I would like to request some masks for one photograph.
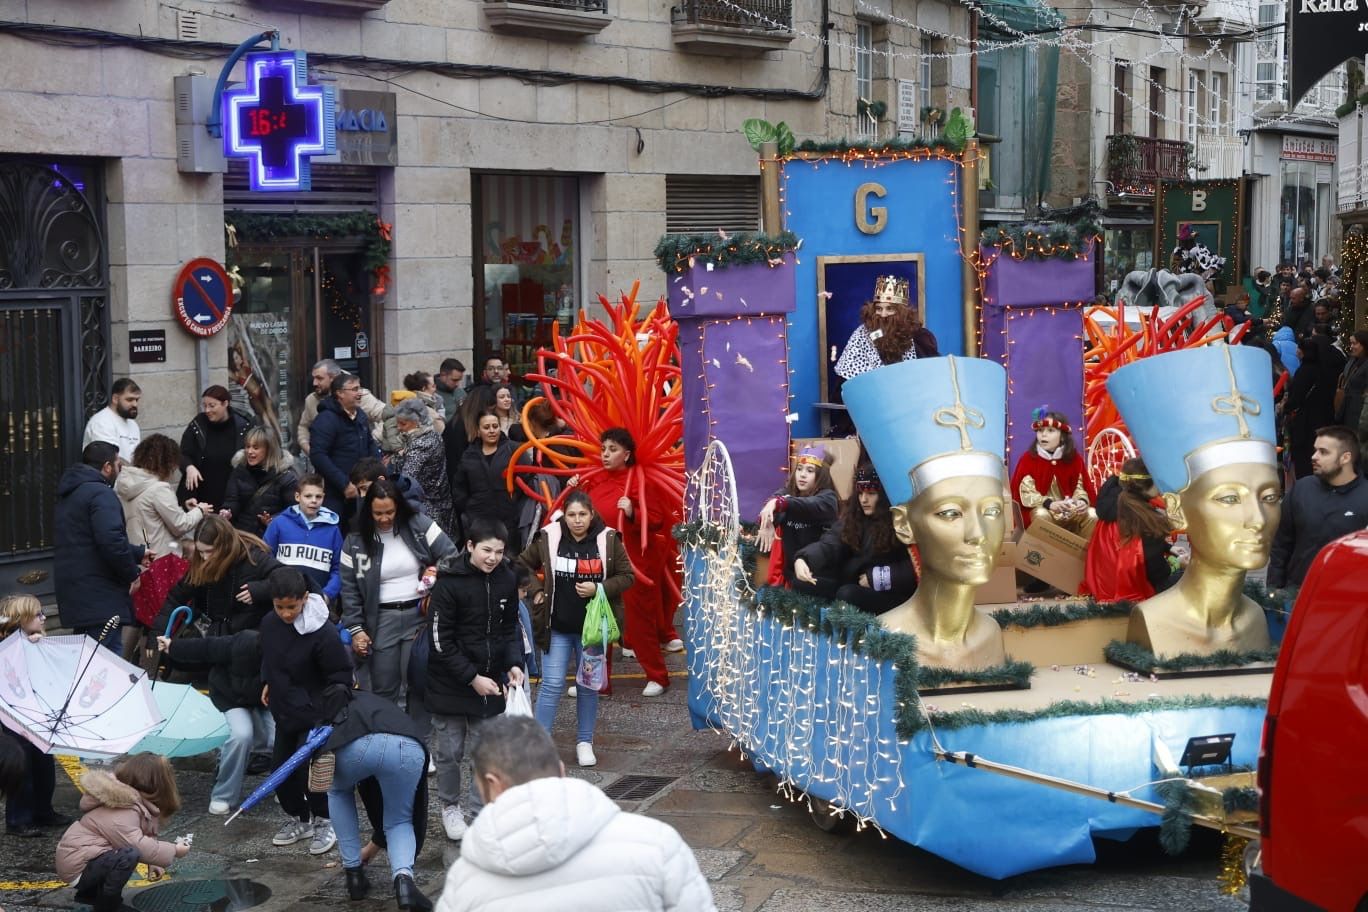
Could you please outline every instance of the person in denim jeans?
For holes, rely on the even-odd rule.
[[[355,792],[373,784],[378,783],[380,802],[367,801],[367,811],[381,819],[398,909],[429,911],[433,904],[418,890],[413,879],[413,868],[419,844],[419,826],[426,827],[426,783],[427,753],[421,733],[415,721],[386,698],[340,686],[329,686],[323,696],[324,716],[333,720],[334,731],[322,750],[334,752],[335,770],[327,798],[351,900],[365,898],[370,886],[363,867],[361,839]],[[422,816],[421,822],[415,822],[415,807]]]
[[[567,495],[561,519],[540,530],[518,560],[520,565],[543,577],[531,579],[528,592],[533,604],[533,624],[538,649],[543,653],[541,681],[533,714],[548,732],[552,729],[558,705],[565,688],[566,675],[578,667],[587,606],[601,584],[617,618],[621,618],[621,595],[634,583],[634,574],[619,532],[606,526],[595,513],[590,495],[578,489]],[[577,726],[576,745],[577,761],[582,768],[597,765],[592,746],[599,694],[581,686],[576,691]]]

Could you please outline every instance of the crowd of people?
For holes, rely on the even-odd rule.
[[[285,817],[272,841],[279,847],[306,841],[313,856],[339,850],[351,899],[371,889],[362,864],[384,847],[399,909],[431,909],[413,878],[414,859],[426,833],[427,774],[433,773],[446,837],[461,842],[487,801],[563,771],[548,736],[561,700],[584,652],[581,635],[589,603],[601,593],[647,673],[646,697],[660,695],[670,683],[662,652],[682,650],[666,575],[677,572],[673,555],[632,550],[636,518],[624,484],[636,444],[621,427],[602,434],[603,474],[566,496],[560,512],[547,516],[542,500],[510,493],[505,474],[527,429],[503,359],[493,355],[469,385],[461,362],[447,358],[435,375],[415,371],[386,405],[330,359],[319,362],[296,435],[300,456],[283,451],[279,437],[232,409],[225,389],[209,386],[180,442],[138,430],[141,389],[130,379],[116,381],[108,407],[90,419],[82,460],[63,476],[57,508],[58,603],[65,623],[151,670],[199,683],[228,723],[207,811],[226,816],[242,801],[246,777],[280,766],[321,723],[336,726],[322,750],[329,758],[330,787],[310,783],[317,770],[301,766],[275,792]],[[59,846],[59,867],[83,900],[111,910],[138,861],[161,868],[190,849],[156,841],[158,827],[180,806],[171,767],[133,756],[85,785],[84,813]],[[72,820],[52,810],[53,760],[15,736],[26,778],[6,794],[9,832],[36,836]],[[541,766],[511,761],[509,744],[485,749],[481,731],[504,712],[506,694],[528,685],[532,667],[541,671],[534,718],[511,730]],[[574,757],[580,766],[596,765],[593,741],[600,692],[578,685]],[[664,896],[702,884],[687,848],[666,870],[650,872]],[[1,633],[42,636],[41,615],[7,604]],[[536,437],[567,432],[546,404],[531,409],[527,425]],[[603,854],[610,822],[605,817],[577,848]],[[370,843],[362,844],[355,799],[359,795],[374,827]],[[557,494],[563,481],[550,473],[536,475],[537,489]],[[172,629],[181,605],[192,608],[192,622]],[[463,783],[462,763],[474,756],[476,773]],[[682,908],[711,908],[697,896]]]

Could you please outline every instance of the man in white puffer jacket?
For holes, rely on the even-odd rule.
[[[436,912],[480,912],[518,908],[535,908],[567,912],[716,912],[711,892],[692,851],[673,828],[660,821],[623,811],[598,788],[581,780],[568,778],[549,734],[531,718],[504,716],[492,718],[482,725],[472,759],[477,783],[486,804],[462,841],[461,856],[449,871]]]

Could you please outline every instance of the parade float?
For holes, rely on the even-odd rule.
[[[1252,782],[1274,650],[1245,572],[1263,566],[1278,515],[1271,367],[1263,351],[1226,345],[1223,329],[1197,316],[1210,302],[1164,271],[1138,276],[1129,303],[1147,311],[1133,328],[1122,305],[1109,323],[1092,309],[1094,230],[1085,225],[977,231],[978,150],[972,138],[963,144],[762,148],[766,233],[666,236],[657,251],[680,340],[684,458],[690,476],[679,540],[689,649],[689,705],[695,727],[718,729],[824,827],[870,826],[992,878],[1095,859],[1094,838],[1122,839],[1159,823],[1165,847],[1181,848],[1193,823],[1229,833],[1233,853],[1251,836]],[[1015,584],[991,605],[981,597],[998,570],[1049,573],[1077,543],[1022,528],[1005,487],[1011,466],[1034,445],[1032,411],[1043,402],[1087,436],[1089,471],[1108,474],[1137,450],[1146,458],[1176,528],[1185,531],[1193,554],[1181,584],[1139,604],[1064,597],[1019,601]],[[901,519],[900,537],[919,562],[921,586],[906,604],[879,617],[793,590],[762,585],[750,523],[786,476],[792,443],[854,427]],[[848,378],[839,372],[842,350],[859,336],[862,307],[885,278],[936,339],[941,357],[908,357]]]

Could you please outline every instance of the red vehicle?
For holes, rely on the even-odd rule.
[[[1250,874],[1250,895],[1252,911],[1322,909],[1332,912],[1368,912],[1368,531],[1335,540],[1320,553],[1301,588],[1283,640],[1272,683],[1258,769],[1260,794],[1261,866]]]

